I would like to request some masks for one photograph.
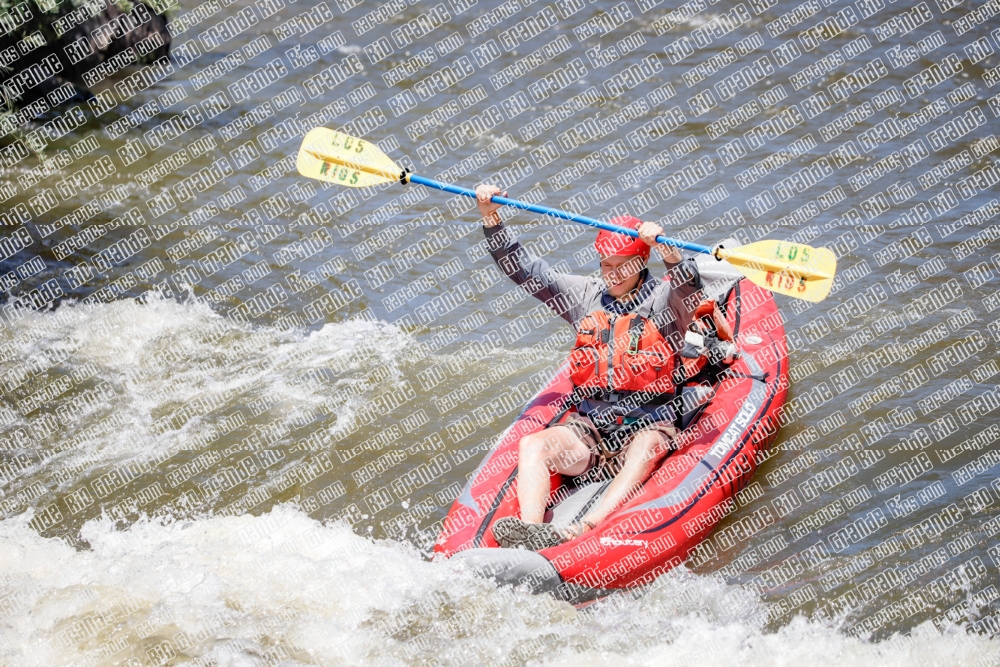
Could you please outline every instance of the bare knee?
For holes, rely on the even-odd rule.
[[[545,438],[539,434],[530,434],[521,438],[519,442],[519,460],[523,462],[533,462],[544,461],[546,457],[546,445]]]

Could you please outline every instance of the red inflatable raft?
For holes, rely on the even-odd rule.
[[[461,561],[501,582],[525,586],[536,592],[548,591],[567,601],[582,602],[616,590],[646,584],[687,558],[732,507],[733,498],[750,480],[777,432],[778,415],[787,395],[788,379],[784,330],[772,294],[716,264],[714,290],[736,337],[740,358],[715,388],[714,395],[685,429],[682,448],[668,456],[639,492],[595,528],[575,540],[537,552],[499,548],[489,528],[500,518],[519,514],[516,490],[518,443],[523,436],[546,427],[572,390],[566,366],[539,392],[497,442],[450,509],[434,551]],[[580,519],[607,488],[609,480],[580,485],[573,479],[554,475],[547,519],[559,527]],[[703,277],[715,267],[706,265],[702,270]]]

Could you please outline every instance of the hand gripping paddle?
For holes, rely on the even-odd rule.
[[[709,254],[720,260],[726,260],[750,280],[764,289],[813,302],[822,301],[831,290],[836,269],[836,256],[828,249],[783,241],[765,240],[728,250],[720,245],[712,247],[657,236],[657,242],[700,253]],[[315,128],[305,136],[297,157],[297,169],[303,176],[350,187],[367,187],[391,182],[416,183],[460,195],[477,198],[474,190],[445,183],[413,174],[399,167],[373,143],[328,128]],[[492,202],[567,220],[637,238],[637,231],[569,212],[495,195]]]

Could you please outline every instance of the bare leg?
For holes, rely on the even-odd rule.
[[[600,523],[626,499],[637,487],[648,479],[657,465],[671,449],[671,441],[664,433],[657,431],[643,431],[636,435],[623,456],[626,457],[622,469],[615,477],[601,501],[585,515],[584,520],[594,524]]]
[[[556,426],[521,438],[519,445],[518,483],[518,498],[521,510],[521,520],[527,523],[542,523],[546,504],[550,491],[550,471],[568,475],[578,475],[584,472],[589,461],[591,451],[572,427]]]

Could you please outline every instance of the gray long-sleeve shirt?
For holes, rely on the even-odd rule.
[[[695,262],[690,259],[674,264],[664,262],[670,279],[659,280],[644,272],[644,282],[637,297],[626,303],[617,301],[605,291],[603,281],[598,277],[578,276],[553,270],[545,260],[535,257],[524,248],[508,228],[501,224],[493,227],[484,227],[488,247],[493,258],[501,270],[516,283],[523,286],[530,294],[547,304],[554,312],[578,329],[581,320],[590,313],[603,308],[610,313],[648,312],[650,318],[668,343],[678,350],[683,343],[684,330],[692,319],[699,300],[696,295],[703,288]],[[581,404],[580,411],[588,415],[594,411],[620,413],[611,402],[588,399]],[[631,410],[621,416],[637,417],[647,415],[657,420],[669,418],[665,410],[647,407]]]

